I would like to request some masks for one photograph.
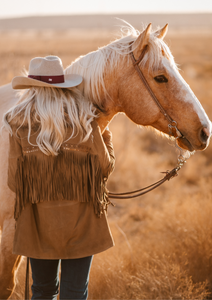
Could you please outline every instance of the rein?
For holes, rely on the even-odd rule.
[[[138,197],[143,195],[153,190],[158,187],[162,184],[168,180],[168,181],[172,178],[178,176],[178,171],[180,170],[181,166],[177,166],[170,171],[162,172],[167,174],[160,180],[151,185],[147,186],[147,187],[136,190],[130,192],[122,193],[113,193],[109,192],[108,194],[109,198],[118,199],[129,199]]]
[[[147,49],[147,45],[146,45],[141,53],[141,54],[137,60],[135,58],[132,50],[132,46],[130,44],[130,55],[133,65],[137,72],[141,80],[152,98],[168,122],[169,133],[169,137],[174,136],[173,131],[174,129],[177,136],[176,138],[175,136],[175,146],[180,150],[182,149],[176,144],[176,140],[181,137],[183,137],[182,133],[181,133],[177,127],[177,122],[172,119],[162,106],[155,95],[145,77],[143,73],[139,67],[139,64],[142,60],[143,59]],[[143,188],[129,192],[123,193],[114,193],[110,192],[108,193],[108,197],[114,199],[128,199],[135,198],[139,196],[143,195],[153,190],[168,180],[168,181],[172,178],[177,176],[179,171],[185,162],[185,158],[181,153],[178,158],[178,162],[177,166],[170,171],[163,172],[161,172],[166,174],[162,179],[144,188]]]

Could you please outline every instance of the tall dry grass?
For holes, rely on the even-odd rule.
[[[206,151],[197,153],[189,159],[177,177],[168,182],[153,192],[135,200],[115,201],[116,207],[109,207],[109,220],[116,247],[95,256],[90,277],[90,299],[212,299],[212,187],[211,183],[212,175],[212,144]],[[115,151],[117,159],[116,168],[110,179],[108,188],[112,191],[122,191],[135,189],[149,184],[161,178],[160,172],[173,168],[176,163],[177,155],[175,148],[169,145],[169,141],[156,134],[152,131],[138,128],[124,116],[120,115],[113,120],[110,127],[113,133]],[[56,33],[49,37],[43,33],[39,33],[33,36],[13,36],[5,34],[1,36],[2,45],[0,51],[0,84],[8,83],[14,75],[18,75],[23,65],[27,66],[31,57],[52,54],[60,55],[66,67],[75,58],[109,42],[113,37],[98,33],[84,36]],[[177,33],[168,35],[166,39],[181,69],[182,74],[193,90],[203,105],[209,116],[212,120],[212,34],[202,32],[202,35]],[[17,276],[19,283],[11,299],[21,299],[23,294],[23,274],[24,266],[22,265]]]

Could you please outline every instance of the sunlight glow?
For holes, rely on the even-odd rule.
[[[37,1],[29,0],[8,0],[6,1],[0,0],[0,18],[16,17],[42,15],[86,14],[97,14],[130,13],[185,13],[212,12],[212,1],[204,0],[198,1],[186,0],[152,0],[148,1],[136,0],[127,1],[119,0],[109,0],[105,1],[97,0],[74,0],[60,0],[59,2],[56,0],[35,0]]]

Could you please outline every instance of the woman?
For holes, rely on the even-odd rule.
[[[65,76],[61,60],[55,56],[49,56],[44,58],[35,58],[31,60],[29,68],[29,75],[15,77],[12,82],[13,89],[23,89],[24,91],[20,96],[19,102],[4,115],[4,126],[10,133],[10,143],[8,173],[8,186],[16,194],[14,215],[16,222],[13,250],[15,254],[30,257],[33,281],[32,290],[32,299],[56,299],[59,292],[59,268],[61,264],[60,293],[60,299],[87,299],[89,272],[93,255],[113,246],[113,240],[107,223],[106,214],[107,205],[111,202],[107,199],[106,181],[114,166],[114,156],[110,133],[107,129],[102,135],[96,120],[95,107],[85,99],[76,87],[82,82],[82,77],[74,74]]]

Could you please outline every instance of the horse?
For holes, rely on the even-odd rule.
[[[80,87],[87,99],[95,104],[99,113],[97,121],[102,131],[106,128],[116,114],[123,113],[136,124],[143,126],[149,126],[166,135],[172,135],[177,138],[178,146],[188,151],[203,150],[208,146],[211,133],[211,122],[200,103],[188,85],[181,76],[170,50],[163,40],[167,32],[168,24],[154,32],[150,24],[140,32],[130,26],[126,35],[95,51],[78,58],[64,70],[66,74],[75,73],[83,76],[84,80]],[[12,248],[15,223],[13,216],[14,194],[7,186],[8,133],[4,130],[1,135],[0,150],[0,224],[2,232],[0,254],[0,298],[5,299],[9,297],[15,286],[15,272],[20,262],[20,256],[12,254]],[[17,100],[16,95],[9,84],[0,88],[0,118]],[[163,113],[152,97],[146,86],[141,80],[131,58],[131,53],[137,62],[137,66],[143,73],[152,91],[158,100],[165,113]],[[175,126],[168,121],[167,114],[173,121]],[[173,126],[177,130],[169,130]]]

